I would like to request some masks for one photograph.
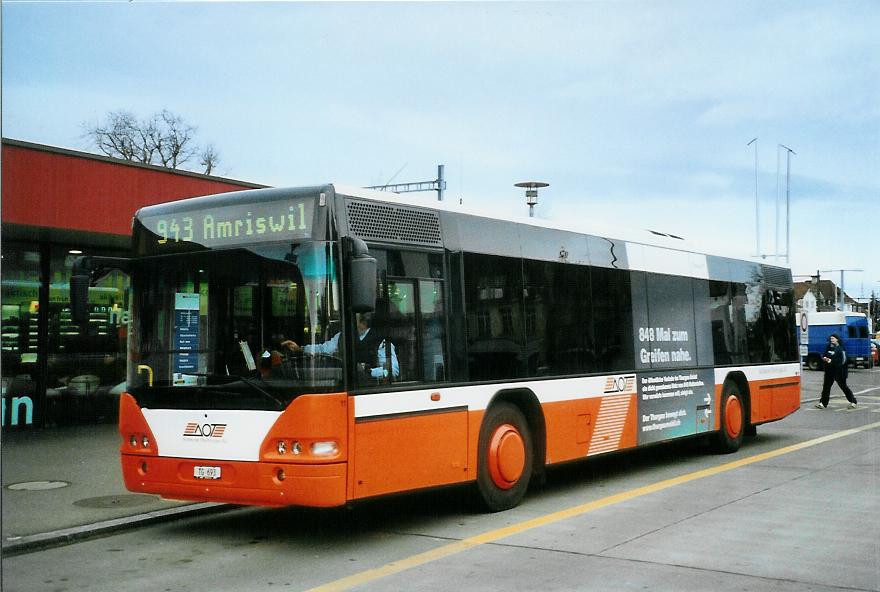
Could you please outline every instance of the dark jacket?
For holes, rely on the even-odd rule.
[[[846,374],[847,364],[846,351],[842,344],[834,345],[829,341],[823,357],[830,359],[830,362],[826,362],[825,369],[826,372],[838,374]]]
[[[376,367],[378,363],[378,356],[377,354],[379,347],[384,339],[376,330],[370,329],[367,334],[363,339],[356,339],[355,350],[355,361],[359,366],[368,369]]]

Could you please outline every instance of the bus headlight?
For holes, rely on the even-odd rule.
[[[287,452],[287,447],[285,441],[282,440],[277,443],[277,451],[279,455],[283,455]]]
[[[338,452],[338,447],[336,441],[324,441],[320,442],[315,442],[311,444],[311,453],[316,456],[327,456],[336,455]]]
[[[138,444],[137,438],[136,436],[132,434],[129,441],[131,447],[133,448],[137,448]]]
[[[291,445],[291,453],[295,455],[297,455],[301,454],[302,450],[302,445],[297,441],[293,441]]]

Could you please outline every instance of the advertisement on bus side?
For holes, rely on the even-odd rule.
[[[714,371],[710,369],[690,370],[671,370],[638,374],[638,444],[648,444],[709,431],[714,424]]]

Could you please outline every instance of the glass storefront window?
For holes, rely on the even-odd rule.
[[[20,429],[44,422],[47,426],[114,419],[125,380],[125,351],[128,321],[128,277],[117,271],[103,278],[90,291],[90,321],[82,326],[71,322],[69,283],[73,262],[79,254],[70,254],[68,246],[5,242],[3,246],[0,282],[2,290],[2,424],[4,429]],[[125,256],[121,253],[105,251],[92,254]],[[42,285],[42,275],[47,273],[48,285]]]
[[[89,322],[81,326],[71,321],[69,282],[73,263],[79,255],[69,253],[67,248],[55,247],[51,255],[48,318],[47,371],[46,385],[47,422],[59,424],[115,418],[119,395],[124,388],[125,374],[125,356],[128,315],[127,311],[128,277],[120,271],[113,271],[89,289]],[[120,254],[103,252],[90,254],[115,255]]]
[[[3,246],[1,280],[2,288],[2,346],[2,424],[4,428],[29,426],[33,424],[36,399],[39,348],[38,343],[40,277],[40,254],[36,247],[6,242]]]

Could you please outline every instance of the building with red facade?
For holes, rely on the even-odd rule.
[[[2,317],[2,419],[3,430],[112,418],[125,378],[125,346],[128,298],[128,277],[117,271],[102,279],[90,292],[90,323],[82,326],[71,322],[68,285],[73,260],[80,255],[128,256],[132,218],[139,207],[200,195],[255,188],[261,185],[126,161],[20,141],[2,139],[2,266],[0,270]]]

